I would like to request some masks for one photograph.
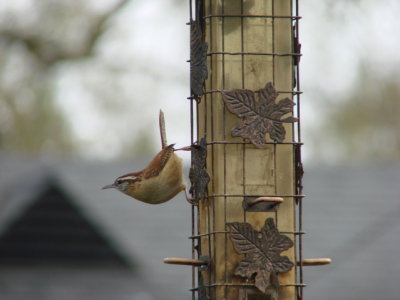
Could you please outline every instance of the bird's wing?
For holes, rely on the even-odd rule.
[[[150,178],[158,175],[163,169],[172,155],[174,155],[174,147],[173,149],[174,144],[172,144],[165,147],[158,153],[144,170],[143,177],[146,178]]]

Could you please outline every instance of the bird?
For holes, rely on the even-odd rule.
[[[160,110],[159,117],[159,124],[162,148],[143,170],[126,174],[118,177],[113,183],[105,186],[102,189],[114,188],[127,195],[137,200],[150,204],[160,204],[166,202],[174,197],[180,192],[185,191],[185,196],[189,203],[193,204],[193,200],[188,196],[183,179],[182,163],[182,159],[175,154],[175,151],[181,150],[190,151],[192,146],[175,149],[173,144],[167,145],[164,116],[162,110]]]

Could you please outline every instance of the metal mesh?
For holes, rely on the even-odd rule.
[[[228,222],[227,215],[217,217],[214,198],[223,199],[222,203],[226,207],[230,198],[243,198],[250,195],[254,197],[261,196],[281,197],[294,202],[295,225],[293,231],[282,231],[281,233],[293,237],[295,244],[295,256],[297,263],[295,263],[295,281],[281,286],[294,286],[296,290],[296,298],[302,299],[304,287],[302,265],[302,202],[304,197],[302,193],[301,132],[300,107],[300,99],[301,95],[299,61],[301,57],[299,39],[299,5],[298,0],[292,2],[292,15],[275,15],[274,6],[275,0],[271,0],[272,10],[272,15],[252,14],[244,13],[244,0],[240,4],[241,14],[231,14],[225,13],[230,1],[220,0],[221,12],[215,15],[205,9],[211,5],[212,0],[189,0],[190,20],[188,24],[192,25],[197,21],[204,35],[209,43],[206,55],[209,68],[208,80],[204,85],[201,95],[194,93],[192,88],[190,98],[191,133],[192,143],[204,136],[207,140],[207,152],[213,153],[222,151],[223,167],[223,176],[226,177],[227,169],[227,153],[233,145],[242,148],[243,158],[247,156],[249,141],[229,141],[227,134],[227,121],[223,114],[223,137],[214,137],[213,124],[213,115],[216,109],[214,103],[218,100],[219,94],[225,90],[228,72],[225,67],[226,56],[239,56],[241,68],[241,88],[247,88],[245,69],[246,57],[253,56],[267,56],[272,58],[272,83],[275,83],[275,68],[276,60],[285,57],[292,57],[293,62],[292,71],[293,90],[277,90],[279,94],[291,97],[296,104],[296,109],[292,112],[298,120],[292,127],[291,140],[279,143],[272,141],[265,142],[269,147],[274,158],[281,147],[291,147],[293,152],[293,174],[295,185],[293,194],[279,194],[276,188],[278,176],[274,176],[275,190],[269,195],[257,195],[246,190],[246,165],[243,159],[241,184],[242,188],[240,193],[229,193],[226,180],[223,180],[223,193],[209,193],[206,198],[202,207],[192,207],[192,258],[199,258],[206,253],[213,262],[213,256],[216,252],[216,237],[221,236],[225,239],[225,260],[228,265],[227,248],[230,243],[228,230],[216,230],[215,222],[216,218],[223,218],[224,223]],[[275,19],[289,19],[293,27],[292,36],[292,52],[277,52],[273,43],[271,52],[252,52],[246,51],[246,38],[244,30],[244,21],[254,19],[271,19],[273,36],[275,32]],[[225,290],[225,298],[229,298],[229,289],[233,287],[240,290],[236,299],[248,299],[248,287],[254,287],[254,283],[234,282],[226,271],[229,266],[225,265],[225,278],[217,278],[213,272],[207,272],[207,279],[202,275],[201,270],[193,266],[192,273],[192,299],[196,299],[196,292],[199,299],[207,299],[214,294],[211,290],[222,286]],[[214,51],[213,24],[212,20],[218,20],[224,33],[225,24],[229,18],[240,18],[240,52],[225,51],[225,38],[220,41],[222,45],[222,51]],[[211,155],[207,168],[213,177],[214,174],[215,155]],[[217,60],[222,63],[222,71],[218,75],[213,71],[212,67]],[[222,83],[222,88],[213,86],[214,76],[219,76]],[[249,214],[243,209],[242,220],[246,222]],[[202,249],[202,239],[207,239],[207,249]],[[210,182],[213,192],[217,189],[215,180]],[[279,223],[278,211],[272,212],[275,220]],[[206,224],[200,224],[200,218],[204,218],[206,213]],[[199,109],[200,101],[205,105],[206,109]],[[275,173],[279,171],[274,164]],[[205,33],[206,21],[208,29]],[[199,123],[199,117],[204,120]]]

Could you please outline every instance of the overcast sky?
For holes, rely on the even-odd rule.
[[[139,133],[150,132],[153,137],[154,148],[158,147],[159,141],[157,125],[158,109],[164,109],[169,141],[183,147],[190,142],[189,121],[189,102],[185,99],[189,94],[189,66],[186,61],[189,57],[189,27],[185,24],[188,20],[188,3],[174,0],[136,0],[131,2],[112,19],[96,50],[96,55],[84,61],[69,62],[58,66],[56,80],[58,89],[57,100],[68,118],[77,137],[82,143],[82,152],[86,157],[106,159],[117,157],[122,145],[119,140],[129,139]],[[397,76],[400,63],[398,52],[400,44],[399,31],[400,0],[375,1],[371,0],[337,0],[333,1],[303,0],[300,4],[300,39],[303,55],[301,59],[302,109],[302,123],[305,160],[313,156],[312,149],[307,148],[307,139],[311,138],[308,133],[324,121],[323,112],[338,101],[354,87],[361,61],[367,61],[367,69],[384,76]],[[0,2],[0,12],[23,11],[29,17],[29,5],[34,5],[34,1],[24,0]],[[110,5],[111,1],[86,1],[100,11]],[[112,100],[108,106],[101,99]],[[111,77],[118,77],[118,81],[106,80]]]

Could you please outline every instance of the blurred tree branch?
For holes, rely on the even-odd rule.
[[[60,61],[65,60],[77,59],[87,57],[92,55],[97,42],[107,28],[107,22],[127,4],[131,0],[122,0],[115,3],[112,8],[94,18],[92,18],[90,26],[88,26],[88,31],[87,38],[81,47],[77,47],[72,51],[54,44],[47,44],[49,42],[42,38],[34,32],[24,32],[3,28],[0,32],[0,39],[7,42],[9,44],[16,42],[24,44],[29,51],[45,66],[50,66]]]
[[[130,0],[119,0],[106,10],[100,13],[87,6],[85,2],[73,1],[47,0],[31,6],[26,12],[35,17],[29,18],[23,12],[12,15],[6,12],[2,15],[11,19],[0,24],[0,149],[36,153],[50,152],[69,153],[76,151],[68,121],[55,102],[55,85],[57,70],[54,66],[62,62],[87,58],[93,56],[97,45],[102,35],[106,32],[108,23]]]

